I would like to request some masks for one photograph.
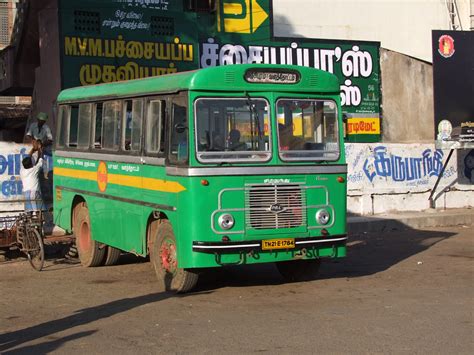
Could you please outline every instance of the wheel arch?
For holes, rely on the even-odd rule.
[[[82,195],[75,195],[73,199],[71,204],[70,217],[70,222],[71,230],[73,229],[74,217],[75,209],[78,204],[83,202],[87,204],[87,203],[85,199]]]
[[[159,224],[164,220],[169,220],[167,214],[162,211],[152,211],[149,215],[147,221],[146,236],[145,241],[146,245],[145,245],[143,250],[146,252],[146,255],[150,255],[150,252],[152,240],[151,238],[156,232]]]

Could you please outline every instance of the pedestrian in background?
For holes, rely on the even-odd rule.
[[[36,116],[37,120],[30,125],[27,131],[26,136],[27,140],[30,140],[33,144],[38,141],[42,147],[42,151],[44,155],[43,170],[45,174],[45,178],[48,178],[52,167],[52,144],[53,138],[52,133],[50,127],[46,123],[48,117],[47,113],[41,112]]]
[[[35,140],[29,155],[22,159],[22,165],[20,169],[20,176],[23,186],[23,194],[25,201],[25,211],[34,211],[43,210],[43,205],[44,207],[39,181],[39,175],[42,169],[43,160],[42,155],[42,147],[40,142]],[[38,151],[38,157],[35,163],[33,163],[33,154]]]

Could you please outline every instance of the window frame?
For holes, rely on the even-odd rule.
[[[167,142],[166,125],[168,113],[167,114],[168,104],[168,96],[153,96],[148,98],[147,96],[144,109],[145,113],[145,118],[144,122],[145,126],[142,130],[143,146],[144,155],[149,157],[153,157],[164,158],[167,152]],[[148,142],[147,135],[149,120],[149,112],[151,103],[156,101],[160,101],[160,115],[159,124],[160,134],[158,138],[159,140],[159,151],[152,151],[148,150]]]
[[[58,124],[56,128],[55,140],[54,143],[55,149],[70,149],[69,145],[70,117],[70,104],[58,104]],[[61,115],[61,110],[66,111],[64,116]],[[64,124],[66,124],[66,128],[64,131],[63,127]],[[63,131],[65,135],[63,138],[61,135]],[[65,143],[60,146],[60,142]]]
[[[329,158],[324,155],[325,150],[281,150],[280,147],[281,142],[279,129],[276,130],[277,140],[277,146],[279,159],[284,162],[310,162],[327,161],[334,162],[339,160],[341,156],[341,150],[343,149],[340,144],[344,141],[340,137],[339,112],[340,110],[335,100],[331,98],[311,98],[289,97],[278,97],[275,101],[275,115],[277,127],[278,127],[278,103],[283,100],[303,101],[316,102],[332,102],[335,107],[335,125],[337,141],[337,156],[334,158]],[[302,157],[283,157],[281,153],[287,153],[292,152],[297,154],[307,152],[320,152],[324,154],[320,157],[300,156]],[[302,122],[303,126],[305,124]]]
[[[240,96],[227,96],[223,97],[215,96],[201,96],[195,98],[193,103],[194,135],[194,144],[195,148],[194,150],[197,161],[202,164],[214,164],[222,162],[224,158],[226,162],[233,163],[265,163],[271,161],[273,157],[273,140],[272,133],[273,129],[271,100],[263,96],[250,97],[251,100],[264,100],[268,108],[268,118],[269,130],[268,134],[269,140],[268,145],[269,151],[247,151],[256,155],[261,155],[265,154],[265,157],[261,158],[249,157],[251,158],[236,158],[228,159],[222,156],[236,154],[236,152],[231,152],[221,151],[211,155],[215,155],[215,158],[207,159],[203,160],[200,156],[204,153],[213,153],[211,152],[198,152],[198,137],[197,106],[198,101],[207,99],[214,100],[238,100],[247,101],[250,98]]]
[[[143,150],[144,142],[144,123],[146,123],[145,110],[146,108],[147,98],[141,97],[134,97],[130,98],[123,98],[122,102],[121,129],[121,136],[119,146],[119,152],[124,154],[135,155],[141,155]],[[141,119],[140,136],[140,140],[139,149],[135,150],[129,149],[128,151],[125,147],[126,139],[127,109],[127,104],[128,100],[132,102],[132,121],[133,123],[134,101],[141,101]],[[130,130],[131,140],[133,137],[133,130]]]
[[[94,154],[131,156],[135,159],[141,158],[141,163],[149,161],[159,165],[169,165],[167,161],[168,154],[169,130],[169,114],[168,110],[174,98],[180,98],[181,102],[186,99],[187,119],[187,125],[189,125],[189,108],[187,90],[179,94],[174,94],[131,96],[101,100],[96,99],[76,101],[68,101],[57,104],[59,113],[64,109],[64,117],[62,120],[61,126],[68,126],[62,130],[66,130],[63,145],[59,145],[61,132],[59,130],[59,124],[55,130],[55,140],[53,143],[57,151],[77,151],[82,153],[89,152]],[[102,136],[103,124],[104,105],[108,102],[114,101],[120,101],[120,106],[122,111],[119,117],[119,136],[118,149],[102,148],[95,147],[96,134]],[[92,110],[89,140],[89,146],[80,148],[69,146],[70,136],[70,125],[71,107],[92,104]],[[126,117],[126,109],[127,101],[134,101],[137,100],[142,101],[141,119],[140,146],[140,150],[125,150],[124,146],[125,142],[124,128]],[[162,106],[160,121],[160,128],[162,132],[160,135],[160,152],[147,151],[146,142],[146,130],[148,122],[148,109],[151,101],[160,101]],[[101,111],[100,132],[96,132],[98,110],[100,104],[102,107]],[[186,163],[189,164],[189,151]],[[150,158],[150,160],[145,160],[142,158]],[[182,166],[182,163],[177,164]]]
[[[190,122],[191,124],[190,116],[189,93],[188,91],[184,91],[179,93],[175,95],[171,95],[167,96],[166,116],[167,118],[165,122],[165,146],[166,166],[189,166],[190,158],[190,145],[191,141],[190,136]],[[187,155],[186,160],[182,161],[177,159],[178,151],[176,155],[176,160],[171,153],[171,146],[173,142],[173,127],[175,118],[173,108],[177,101],[184,101],[186,110],[186,125],[185,132],[186,130],[187,148]]]
[[[101,147],[96,147],[96,139],[97,119],[97,115],[98,105],[102,105],[103,106],[104,101],[94,101],[96,102],[92,102],[94,106],[93,115],[93,123],[91,127],[91,136],[90,147],[89,149],[93,152],[100,152],[104,149]],[[102,135],[102,121],[101,122],[101,137]],[[101,108],[101,113],[103,112],[103,108]],[[102,119],[102,115],[101,118]]]
[[[93,120],[95,117],[94,109],[96,105],[92,102],[82,102],[78,104],[78,112],[77,133],[77,140],[76,147],[69,147],[81,151],[89,151],[91,144],[91,131],[93,124]],[[88,145],[86,146],[79,146],[79,137],[80,130],[81,116],[80,114],[81,110],[81,106],[87,106],[85,105],[90,105],[91,107],[91,111],[89,119],[90,119],[88,132],[87,133],[88,141]]]
[[[124,111],[125,99],[113,99],[101,101],[96,103],[102,103],[102,123],[101,121],[102,144],[103,146],[104,126],[104,116],[105,110],[104,106],[108,103],[116,102],[120,102],[119,104],[121,111],[119,115],[118,130],[117,134],[119,138],[118,140],[117,147],[110,148],[108,147],[106,148],[102,146],[101,148],[96,150],[105,152],[110,153],[122,153],[121,147],[122,141],[122,128],[124,117]],[[94,138],[94,144],[95,142],[95,136]]]

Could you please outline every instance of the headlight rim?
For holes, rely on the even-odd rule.
[[[225,214],[221,214],[218,218],[218,224],[220,228],[224,230],[228,230],[232,229],[235,225],[235,219],[232,214],[228,213],[223,213]]]
[[[327,225],[329,222],[331,218],[330,212],[323,208],[323,209],[318,210],[315,215],[316,222],[321,225]]]

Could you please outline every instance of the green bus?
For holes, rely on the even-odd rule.
[[[315,69],[295,66],[245,64],[210,68],[150,78],[68,89],[58,95],[58,116],[54,155],[54,219],[56,224],[75,235],[80,261],[86,267],[115,264],[122,251],[149,258],[160,282],[168,291],[187,292],[195,286],[199,273],[208,268],[239,264],[274,263],[284,278],[291,281],[311,279],[315,276],[322,258],[344,257],[346,253],[346,166],[344,153],[339,82],[335,75]]]

